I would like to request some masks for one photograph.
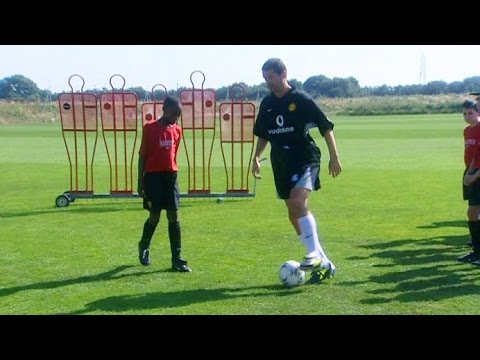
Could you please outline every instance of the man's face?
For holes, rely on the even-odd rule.
[[[177,121],[181,114],[181,109],[175,107],[171,107],[171,108],[164,109],[164,116],[166,119],[168,123],[172,124],[176,122],[178,122]]]
[[[274,70],[270,69],[262,72],[264,78],[270,90],[271,91],[275,93],[282,89],[283,85],[283,81],[285,72],[281,75],[278,75]]]
[[[465,122],[472,124],[476,123],[478,120],[478,113],[475,109],[471,109],[463,109],[463,114]]]

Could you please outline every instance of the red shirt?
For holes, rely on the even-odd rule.
[[[480,124],[473,126],[469,126],[464,129],[464,143],[465,147],[464,154],[464,161],[467,168],[471,165],[473,160],[473,166],[478,169],[480,168]]]
[[[182,134],[182,128],[177,124],[165,125],[155,120],[151,120],[143,126],[142,141],[139,153],[144,159],[144,169],[145,173],[152,172],[175,172],[179,170],[176,162],[176,157]]]

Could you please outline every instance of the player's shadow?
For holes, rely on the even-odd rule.
[[[384,270],[370,272],[375,273],[360,281],[346,281],[341,285],[356,286],[365,286],[365,284],[374,284],[374,290],[367,291],[368,297],[359,301],[365,304],[379,304],[393,302],[410,302],[415,303],[437,301],[468,295],[480,295],[480,288],[477,284],[480,280],[480,268],[467,264],[456,262],[457,257],[466,253],[463,243],[469,238],[465,235],[436,237],[421,239],[406,239],[365,245],[360,248],[374,250],[366,256],[354,256],[347,258],[358,263],[364,261],[369,262],[372,267]],[[389,268],[393,271],[385,270]]]
[[[34,216],[48,214],[67,215],[71,214],[75,215],[85,213],[85,214],[96,213],[105,213],[123,211],[144,211],[141,204],[135,204],[135,207],[130,204],[122,205],[117,202],[113,203],[91,204],[92,203],[84,204],[73,204],[66,208],[44,208],[25,210],[0,212],[0,218],[10,218]],[[195,206],[195,202],[186,202],[179,205],[183,208]]]
[[[10,218],[21,217],[34,216],[48,214],[60,214],[64,215],[66,214],[93,213],[104,213],[121,211],[125,211],[138,210],[138,208],[128,208],[122,207],[117,204],[114,206],[100,206],[92,207],[90,206],[86,207],[78,206],[73,208],[59,209],[37,209],[18,211],[0,212],[0,218]]]
[[[118,279],[125,277],[136,277],[153,274],[157,272],[165,272],[161,270],[145,272],[146,271],[141,271],[133,273],[125,273],[121,274],[122,271],[134,267],[133,265],[122,265],[106,272],[83,276],[69,279],[49,281],[29,284],[25,285],[0,288],[0,297],[6,296],[17,293],[21,291],[32,290],[40,290],[51,289],[83,283],[87,283],[103,281],[108,281]]]
[[[468,227],[467,223],[468,224],[466,220],[457,220],[453,221],[448,221],[432,222],[431,224],[427,225],[417,226],[417,228],[422,229],[434,229],[446,227],[459,227],[466,228]]]
[[[171,292],[154,292],[146,294],[126,295],[113,296],[87,303],[84,309],[74,311],[68,314],[75,315],[90,313],[97,311],[116,313],[135,311],[140,311],[187,306],[192,304],[245,297],[250,298],[266,296],[287,296],[295,294],[302,291],[301,287],[287,288],[279,284],[277,285],[266,285],[236,288],[223,288],[201,289],[186,290]]]

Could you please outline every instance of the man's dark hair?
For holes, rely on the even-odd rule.
[[[473,109],[478,112],[478,110],[477,103],[475,101],[471,100],[465,100],[463,103],[462,108],[465,109]]]
[[[180,100],[176,97],[168,95],[169,96],[166,96],[163,102],[163,107],[164,111],[165,109],[174,108],[181,109],[181,104]]]
[[[262,67],[262,71],[264,71],[273,70],[276,74],[281,75],[286,69],[286,67],[282,60],[281,60],[277,58],[273,58],[269,59],[264,63]]]

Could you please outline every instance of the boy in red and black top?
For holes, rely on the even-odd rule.
[[[181,258],[181,230],[178,218],[179,192],[177,177],[178,166],[176,160],[178,150],[182,135],[182,128],[176,123],[181,113],[181,104],[178,98],[168,96],[164,99],[163,108],[163,115],[160,119],[147,122],[143,127],[142,141],[139,152],[138,171],[138,193],[143,199],[143,208],[149,211],[149,217],[144,224],[142,237],[138,245],[140,263],[145,266],[150,265],[149,249],[152,237],[159,222],[162,208],[166,210],[168,222],[168,229],[172,258],[172,270],[182,272],[188,272],[192,271],[187,265],[187,261]]]
[[[472,242],[472,252],[459,258],[458,261],[470,263],[474,265],[480,266],[480,223],[479,219],[480,213],[480,181],[478,180],[480,177],[480,123],[479,114],[476,102],[468,100],[463,103],[463,116],[468,125],[464,130],[464,161],[466,169],[463,174],[463,196],[464,200],[468,200],[468,208],[467,212],[468,220],[468,224]]]

